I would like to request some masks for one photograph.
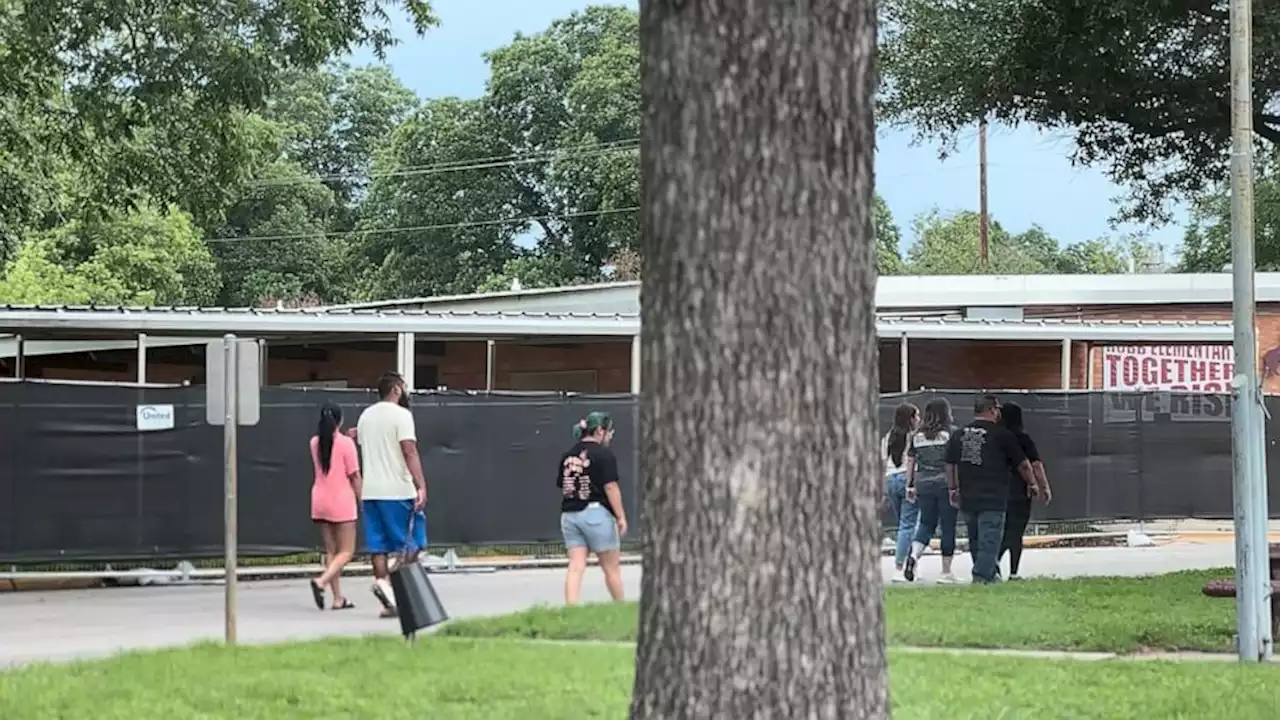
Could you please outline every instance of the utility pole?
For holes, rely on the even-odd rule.
[[[1235,375],[1232,379],[1232,413],[1233,506],[1235,523],[1238,652],[1241,662],[1260,662],[1272,655],[1267,494],[1263,401],[1257,366],[1254,235],[1253,169],[1252,43],[1251,0],[1231,0],[1229,9],[1232,142],[1230,174]]]
[[[980,187],[979,210],[979,251],[981,268],[985,271],[989,266],[989,219],[987,189],[987,123],[985,115],[979,121],[978,139],[979,147],[979,181]]]

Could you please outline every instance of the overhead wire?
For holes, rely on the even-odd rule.
[[[206,239],[210,243],[231,243],[261,241],[289,241],[329,239],[348,237],[434,231],[515,224],[524,224],[541,221],[605,216],[640,211],[640,205],[627,207],[588,211],[485,220],[385,228],[373,228],[358,230],[335,232],[322,232],[253,236],[244,236]]]
[[[365,173],[340,173],[288,178],[260,178],[249,181],[249,187],[271,187],[295,185],[317,181],[332,182],[385,178],[410,177],[515,166],[548,162],[559,160],[595,157],[639,149],[640,138],[603,143],[593,143],[576,146],[565,146],[546,150],[416,165],[407,165],[394,170]]]

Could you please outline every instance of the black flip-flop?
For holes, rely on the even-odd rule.
[[[310,580],[310,586],[314,602],[319,610],[325,610],[325,590],[314,580]]]
[[[342,604],[331,607],[331,610],[336,611],[346,610],[356,608],[355,604],[348,599],[344,598]]]

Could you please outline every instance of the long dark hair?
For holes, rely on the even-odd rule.
[[[926,404],[923,415],[921,426],[921,431],[927,439],[933,440],[941,433],[949,430],[953,424],[951,407],[948,400],[942,397],[935,397]]]
[[[1015,402],[1007,402],[1001,408],[1001,416],[1000,421],[1003,426],[1010,431],[1016,434],[1025,433],[1023,418],[1023,410],[1019,404]]]
[[[335,435],[342,421],[342,411],[337,405],[327,401],[321,408],[320,417],[317,428],[318,448],[317,456],[321,468],[324,473],[328,473],[330,469]]]
[[[893,425],[888,434],[888,453],[895,466],[901,466],[906,447],[907,440],[914,427],[914,421],[918,414],[918,408],[911,403],[903,403],[896,408],[894,415]]]

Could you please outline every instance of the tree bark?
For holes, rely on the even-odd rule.
[[[637,720],[784,718],[881,719],[889,716],[879,550],[878,357],[874,323],[875,270],[872,224],[875,17],[873,0],[641,0],[641,31],[645,134],[643,150],[644,216],[642,459],[646,536],[637,673],[631,712]]]

